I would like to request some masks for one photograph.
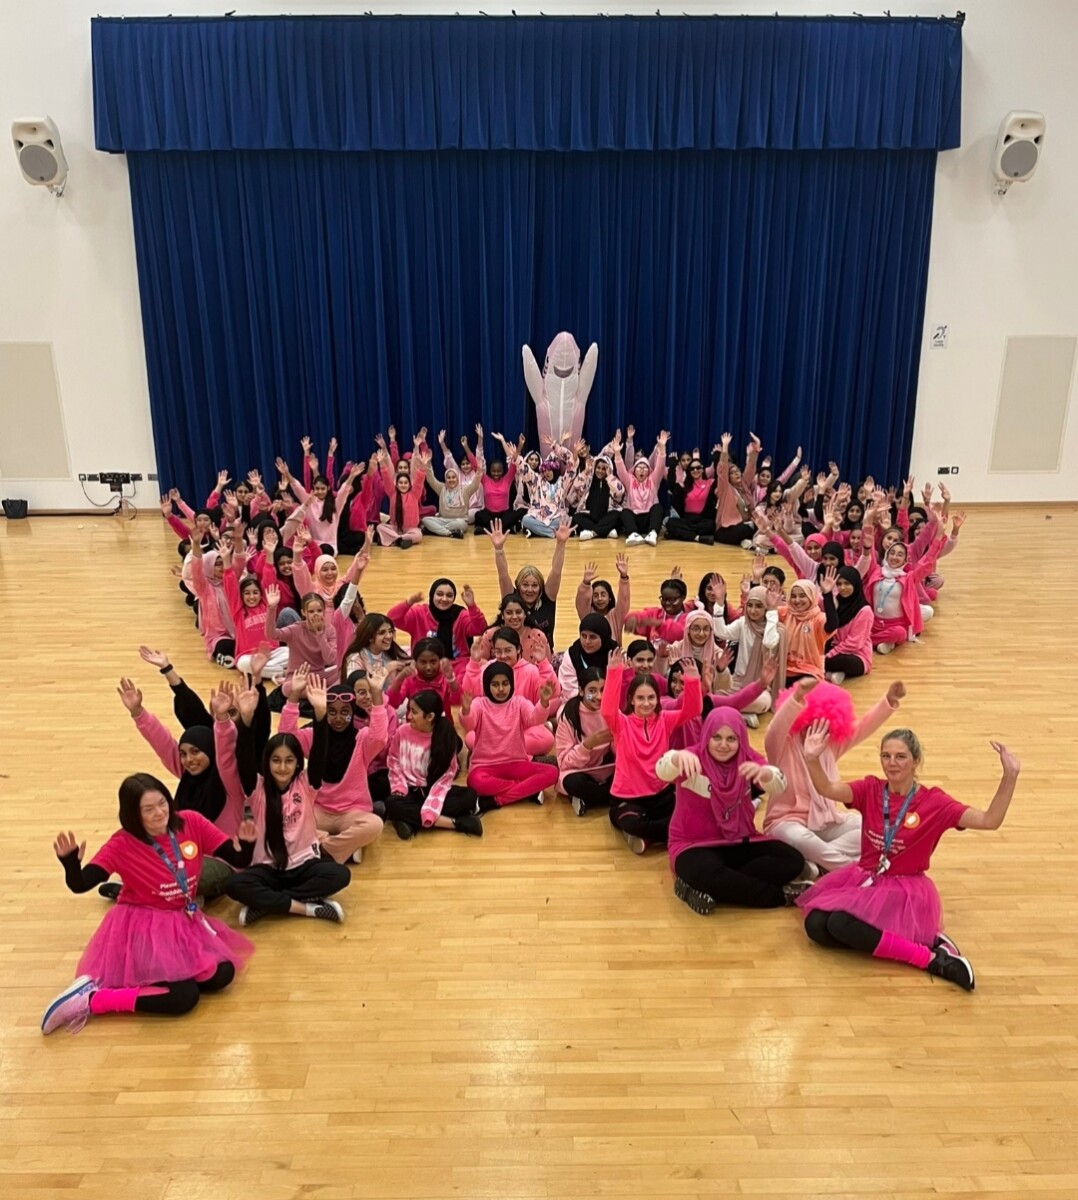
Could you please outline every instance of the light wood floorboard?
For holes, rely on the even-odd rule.
[[[116,678],[131,673],[145,688],[147,705],[172,725],[167,687],[136,656],[139,641],[160,646],[201,690],[215,678],[169,574],[176,541],[150,512],[129,524],[93,517],[0,522],[0,610],[4,635],[0,725],[0,1194],[13,1197],[107,1197],[111,1200],[442,1200],[450,1197],[561,1200],[578,1197],[1011,1197],[1072,1200],[1078,1195],[1078,825],[1078,718],[1071,693],[1078,669],[1078,634],[1069,602],[1078,587],[1078,510],[1029,508],[976,509],[944,571],[948,580],[923,644],[896,653],[850,690],[862,708],[899,676],[910,688],[902,717],[924,738],[927,776],[970,803],[986,804],[999,776],[989,737],[1004,737],[1025,763],[1010,817],[1000,833],[948,835],[933,863],[949,929],[978,969],[973,996],[902,966],[820,951],[805,939],[795,912],[718,912],[703,920],[674,899],[665,853],[634,857],[601,813],[578,821],[566,804],[519,807],[490,815],[482,841],[434,833],[403,844],[391,832],[369,851],[346,894],[344,926],[288,919],[251,930],[259,950],[239,983],[183,1019],[97,1018],[77,1037],[39,1034],[41,1009],[67,979],[104,909],[101,900],[67,893],[49,843],[62,826],[97,844],[115,828],[115,787],[127,772],[158,767],[114,695]],[[472,584],[488,616],[498,600],[489,542],[471,538],[379,553],[361,587],[369,609],[383,608],[442,573]],[[661,545],[631,551],[634,604],[649,603],[675,560],[693,585],[713,564],[736,581],[748,560],[742,551]],[[596,557],[612,578],[614,543],[571,544],[559,616],[559,647],[575,635],[573,595],[584,560]],[[549,562],[550,543],[511,539],[510,564]],[[873,768],[872,746],[849,755],[848,774]]]

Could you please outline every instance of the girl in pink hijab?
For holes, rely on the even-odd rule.
[[[659,778],[677,782],[674,811],[668,834],[668,853],[675,880],[675,895],[703,916],[720,904],[759,908],[776,908],[793,903],[802,888],[790,886],[805,866],[801,854],[789,845],[766,837],[755,828],[756,796],[780,792],[786,786],[782,772],[750,747],[746,725],[737,710],[718,706],[705,719],[699,740],[693,749],[666,752],[655,767]]]

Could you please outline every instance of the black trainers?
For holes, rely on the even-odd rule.
[[[975,987],[975,979],[973,967],[966,958],[950,951],[941,944],[935,950],[934,958],[928,965],[927,970],[929,974],[942,978],[971,993]]]
[[[583,817],[587,811],[587,805],[584,799],[577,797],[571,797],[570,800],[572,808],[577,817]]]
[[[464,531],[457,529],[451,530],[451,536],[456,539],[463,539],[464,535]]]
[[[556,755],[550,754],[535,757],[533,761],[539,764],[558,766],[558,761]]]
[[[252,925],[266,916],[264,912],[248,906],[242,906],[239,912],[239,924],[244,927]]]
[[[99,886],[98,890],[98,894],[107,900],[115,902],[119,897],[122,888],[122,884],[114,882],[106,882]]]
[[[796,904],[799,897],[807,890],[814,885],[814,880],[795,880],[783,886],[783,892],[786,906],[792,906]]]
[[[961,957],[961,951],[957,945],[947,934],[940,932],[934,941],[932,947],[933,952],[938,950],[941,946],[953,955]]]
[[[342,923],[344,919],[344,911],[341,905],[334,900],[314,900],[312,916],[317,919],[322,919],[334,923]]]
[[[695,912],[701,915],[709,915],[716,906],[716,901],[712,896],[696,889],[679,877],[676,876],[674,888],[675,896],[682,901]]]
[[[384,801],[378,800],[372,802],[372,812],[384,821],[386,814],[386,805]]]
[[[399,839],[404,840],[410,840],[414,835],[414,828],[407,822],[398,820],[393,822],[394,829]]]
[[[465,814],[454,819],[454,827],[456,831],[464,833],[470,836],[479,837],[483,837],[483,828],[482,823],[479,817],[473,814]]]
[[[478,799],[478,813],[484,813],[492,811],[499,807],[494,797],[490,796],[480,796]]]

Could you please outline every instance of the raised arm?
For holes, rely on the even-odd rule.
[[[852,789],[845,783],[840,780],[833,780],[828,777],[820,762],[820,757],[829,744],[829,727],[827,721],[816,721],[805,731],[803,750],[811,781],[818,794],[842,804],[848,804],[852,798]]]
[[[1021,766],[1020,761],[1001,743],[991,740],[990,745],[999,755],[1003,773],[1001,780],[987,810],[966,809],[959,821],[958,828],[965,829],[994,830],[1001,826],[1011,803]]]
[[[563,521],[555,533],[555,546],[552,556],[550,568],[546,581],[545,589],[547,597],[552,601],[556,601],[560,588],[565,561],[566,545],[572,532],[572,527],[568,521]]]
[[[499,587],[499,595],[503,597],[514,590],[514,586],[510,577],[504,548],[507,535],[503,531],[501,520],[493,520],[489,530],[489,539],[493,547]]]

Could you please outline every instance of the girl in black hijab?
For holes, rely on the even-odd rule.
[[[872,654],[871,634],[873,621],[872,609],[865,595],[861,575],[855,567],[842,566],[837,569],[820,570],[819,585],[822,593],[826,619],[825,632],[831,636],[825,660],[826,677],[829,682],[840,684],[848,677],[861,677],[871,670]]]

